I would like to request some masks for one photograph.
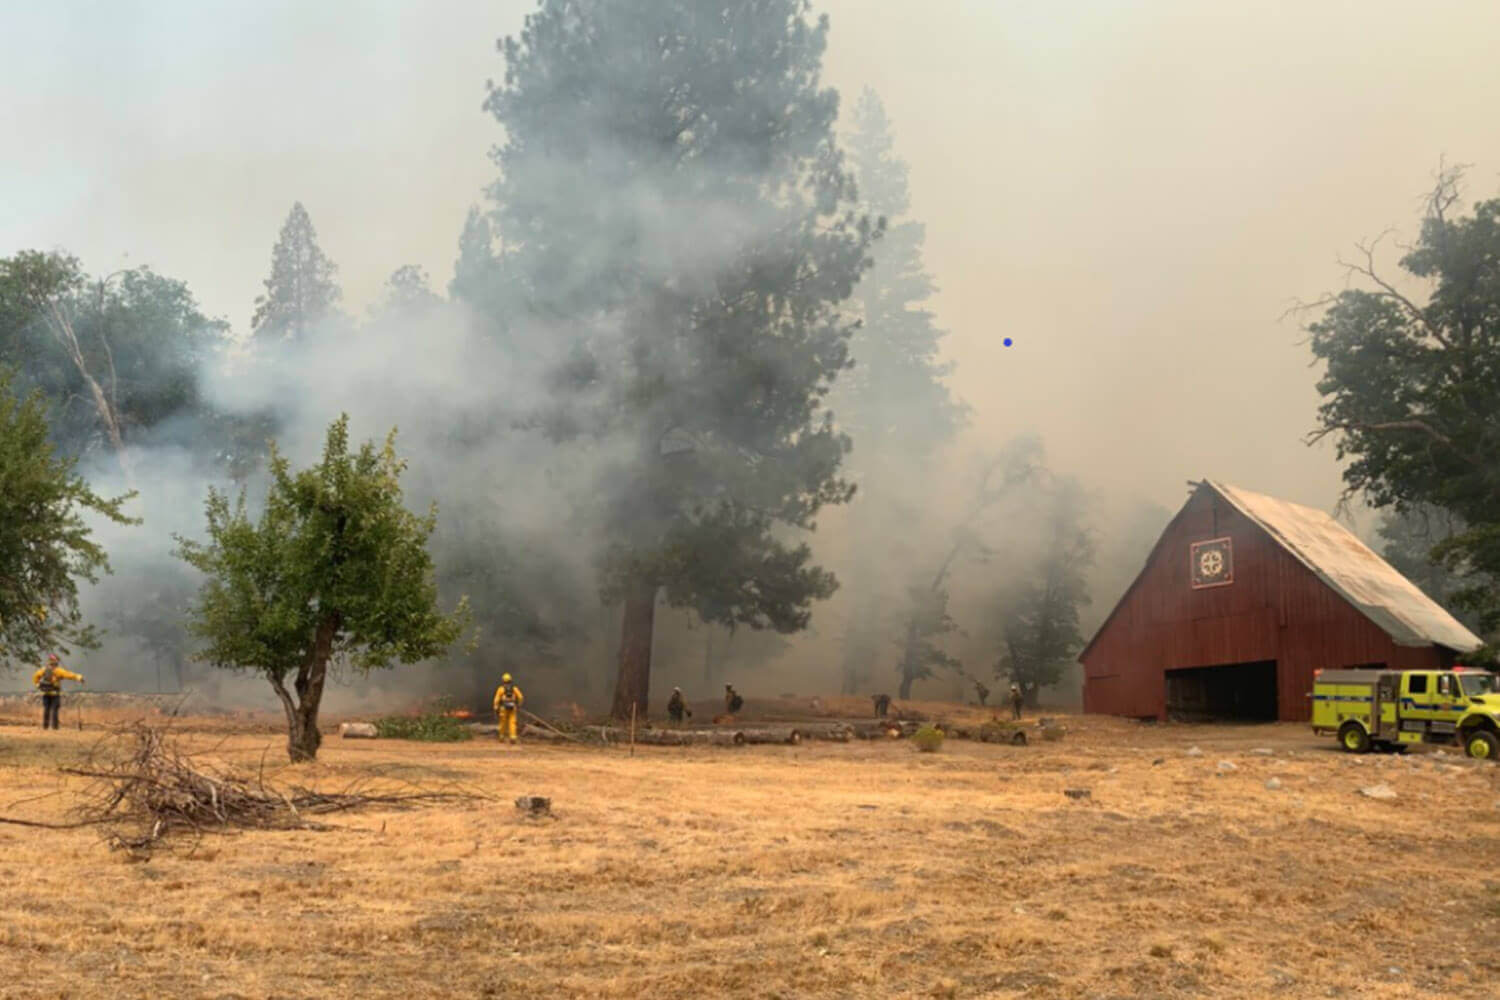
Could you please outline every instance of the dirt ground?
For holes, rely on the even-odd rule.
[[[107,849],[96,829],[47,831],[0,824],[0,995],[10,998],[106,997],[1023,997],[1036,998],[1310,997],[1483,997],[1500,990],[1500,765],[1435,754],[1345,756],[1300,725],[1184,726],[1069,717],[1066,739],[1019,748],[951,741],[935,754],[918,754],[904,741],[733,748],[600,748],[328,740],[317,764],[277,768],[275,780],[334,790],[371,775],[439,789],[459,783],[492,797],[457,806],[339,816],[329,832],[259,832],[209,837],[140,863]],[[16,716],[0,728],[0,816],[65,820],[79,785],[56,771],[101,738],[102,726],[43,734]],[[181,740],[249,768],[284,757],[284,740],[264,724],[224,719],[179,722]],[[512,799],[528,793],[553,797],[553,819],[523,819]],[[1359,789],[1385,784],[1394,800],[1366,798]]]

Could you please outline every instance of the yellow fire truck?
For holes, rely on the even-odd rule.
[[[1459,745],[1470,757],[1500,760],[1500,678],[1485,670],[1457,667],[1450,670],[1381,670],[1359,669],[1321,670],[1316,673],[1312,695],[1312,725],[1315,733],[1335,733],[1343,749],[1360,754],[1373,748],[1398,749],[1414,743]]]

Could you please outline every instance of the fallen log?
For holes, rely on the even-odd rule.
[[[636,731],[635,740],[638,744],[649,745],[674,746],[703,745],[732,746],[741,745],[746,742],[744,733],[738,730],[695,730],[650,729]],[[628,742],[630,737],[629,731],[610,727],[594,727],[605,742]]]
[[[896,720],[856,723],[853,727],[853,736],[862,739],[877,739],[900,738],[915,730],[916,724],[911,724],[911,730],[907,730],[905,724]]]
[[[848,742],[854,737],[854,731],[852,726],[845,724],[833,724],[831,725],[818,725],[799,727],[800,731],[805,739],[838,742]]]
[[[743,731],[744,742],[750,744],[784,744],[797,745],[802,742],[802,734],[800,730],[794,727],[776,728],[748,729]]]

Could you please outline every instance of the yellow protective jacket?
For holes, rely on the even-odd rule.
[[[514,684],[502,684],[496,691],[493,702],[493,709],[498,712],[505,708],[519,709],[524,701],[524,696],[520,688]]]
[[[60,681],[67,680],[83,681],[83,676],[60,666],[52,669],[52,679],[50,683],[45,680],[48,668],[44,666],[36,671],[33,676],[33,684],[44,693],[57,693],[60,689]]]

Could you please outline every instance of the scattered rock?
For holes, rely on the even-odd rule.
[[[1366,797],[1383,801],[1389,801],[1397,798],[1397,793],[1389,785],[1383,784],[1367,786],[1360,789],[1360,794]]]
[[[1187,750],[1185,755],[1189,757],[1201,757],[1204,753],[1199,747],[1193,746]]]
[[[1250,752],[1255,755],[1266,756],[1273,756],[1275,753],[1274,749],[1262,747],[1253,749]]]
[[[1157,758],[1152,761],[1152,766],[1159,766],[1165,763],[1165,758]]]
[[[1279,779],[1273,777],[1266,781],[1265,786],[1268,790],[1276,791],[1282,789],[1282,784]]]
[[[516,798],[515,803],[516,808],[531,817],[550,816],[550,798],[533,795],[524,795]]]
[[[349,738],[372,739],[378,738],[378,731],[375,725],[370,723],[346,722],[339,725],[339,733],[342,738]]]
[[[1091,790],[1084,788],[1070,788],[1063,791],[1067,797],[1076,801],[1091,800]]]
[[[1217,765],[1219,772],[1232,772],[1237,770],[1239,768],[1233,762],[1226,760],[1221,760]]]

